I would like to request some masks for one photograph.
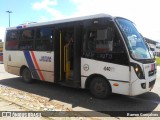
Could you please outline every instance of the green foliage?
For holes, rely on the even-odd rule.
[[[156,64],[160,66],[160,57],[156,57]]]

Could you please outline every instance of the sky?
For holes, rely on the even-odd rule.
[[[100,13],[104,13],[109,14],[113,16],[118,16],[123,17],[129,19],[135,23],[139,31],[143,36],[156,41],[160,42],[160,13],[159,15],[160,9],[160,0],[13,0],[1,0],[0,9],[0,39],[4,40],[5,30],[7,26],[8,28],[9,24],[9,14],[5,11],[13,11],[10,15],[10,25],[13,26],[17,26],[24,23],[31,22],[44,22],[54,20],[69,18],[81,16],[91,15]]]

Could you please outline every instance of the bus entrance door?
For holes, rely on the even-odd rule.
[[[59,81],[63,82],[70,81],[73,79],[73,60],[74,52],[73,48],[74,50],[73,43],[73,31],[70,27],[70,29],[68,28],[66,28],[59,31],[59,41],[56,46],[59,50],[58,51],[55,47],[55,51],[56,53],[54,54],[59,53],[59,57],[58,54],[54,57],[58,57],[57,58],[56,60],[60,61],[55,63],[57,63],[56,66],[60,68],[58,69],[57,67],[57,69],[59,72]],[[58,64],[60,65],[57,65]]]
[[[65,80],[70,81],[68,80],[73,80],[73,69],[74,71],[73,66],[74,50],[74,37],[73,39],[74,35],[73,37],[74,33],[74,29],[72,28],[68,28],[64,29],[63,33],[61,33],[62,35],[61,39],[63,48],[60,48],[63,50],[61,51],[63,56],[63,61],[62,59],[63,63],[63,69]]]
[[[70,70],[71,65],[70,56],[71,56],[70,51],[70,46],[69,45],[65,45],[64,48],[64,68],[65,76],[66,80],[70,80],[68,79],[71,78],[71,68]]]
[[[72,27],[67,27],[60,30],[56,30],[55,33],[55,45],[54,49],[55,55],[54,54],[55,61],[54,65],[55,70],[54,68],[55,81],[61,84],[72,87],[80,87],[80,80],[81,76],[80,75],[80,71],[81,67],[80,62],[81,56],[80,58],[81,52],[80,46],[81,44],[81,33],[80,35],[81,28],[78,32],[76,28]]]

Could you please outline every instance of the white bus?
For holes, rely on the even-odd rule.
[[[152,59],[144,40],[131,21],[120,17],[114,17],[104,14],[98,14],[89,16],[75,18],[41,23],[28,24],[7,28],[4,49],[4,60],[5,70],[10,73],[23,77],[24,81],[30,82],[34,79],[38,79],[44,81],[52,82],[72,87],[84,88],[89,89],[92,95],[98,98],[106,98],[112,93],[122,94],[124,95],[133,96],[148,92],[153,88],[156,80],[156,67],[154,59]]]

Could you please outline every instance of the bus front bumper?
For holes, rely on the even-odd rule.
[[[134,96],[142,94],[148,92],[152,90],[156,81],[156,76],[154,77],[150,78],[152,79],[144,80],[139,80],[139,79],[132,83],[131,82],[130,96]]]

